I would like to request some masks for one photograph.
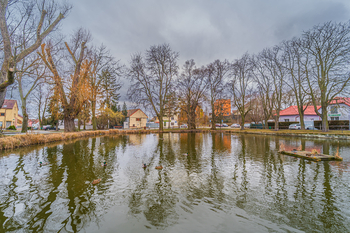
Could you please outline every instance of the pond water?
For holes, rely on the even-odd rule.
[[[30,147],[1,153],[0,160],[0,232],[209,232],[350,232],[350,144],[345,141],[317,140],[295,138],[214,133],[194,134],[183,134],[169,133],[161,135],[129,135],[110,137],[92,138],[38,147]],[[313,162],[278,154],[278,147],[281,142],[288,148],[316,149],[327,154],[334,154],[338,147],[344,161]],[[101,179],[100,184],[90,184],[94,179]],[[163,166],[162,171],[154,168],[159,165]],[[108,162],[106,168],[100,165],[104,162]],[[143,163],[147,163],[147,169],[142,168]],[[39,162],[48,163],[40,167]]]

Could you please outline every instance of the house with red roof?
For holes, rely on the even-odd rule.
[[[148,116],[140,109],[130,109],[132,110],[128,110],[127,117],[124,123],[124,128],[141,128],[146,127],[147,119],[148,121]]]
[[[330,103],[327,109],[328,120],[333,120],[331,121],[338,120],[350,120],[350,98],[342,97],[335,97]],[[318,111],[321,112],[322,112],[322,108]]]
[[[0,128],[7,128],[11,126],[15,126],[17,129],[17,127],[22,125],[23,117],[18,114],[18,107],[17,100],[11,100],[5,99],[5,100],[0,110]]]
[[[293,105],[281,111],[280,112],[279,122],[300,122],[300,118],[298,108],[296,105]],[[321,120],[321,118],[317,115],[315,111],[314,106],[304,106],[304,108],[306,108],[304,112],[304,122],[308,122],[312,121]],[[317,106],[318,111],[321,107],[322,106]]]

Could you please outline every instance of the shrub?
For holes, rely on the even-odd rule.
[[[16,127],[12,125],[8,127],[8,130],[16,130]]]

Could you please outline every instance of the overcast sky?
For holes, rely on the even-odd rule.
[[[65,34],[71,34],[76,28],[83,27],[91,31],[95,44],[104,44],[111,50],[112,54],[124,64],[129,64],[130,55],[137,52],[143,52],[152,45],[167,43],[176,51],[180,53],[179,63],[180,67],[187,59],[194,59],[198,66],[205,65],[217,59],[227,59],[231,61],[242,56],[244,52],[256,53],[267,47],[275,45],[283,40],[298,36],[305,30],[309,29],[313,26],[328,21],[346,21],[350,19],[350,0],[344,0],[240,0],[114,0],[74,0],[72,12],[63,22],[61,28]],[[123,94],[122,100],[126,99]]]
[[[350,19],[350,0],[344,0],[253,0],[236,1],[220,0],[120,0],[74,0],[72,12],[63,22],[62,28],[67,34],[80,27],[90,29],[95,43],[104,43],[113,53],[115,57],[121,59],[123,63],[128,63],[132,53],[145,51],[152,45],[164,43],[169,43],[173,50],[180,53],[180,65],[186,60],[193,58],[200,65],[204,65],[216,59],[227,59],[232,60],[239,57],[246,51],[253,53],[258,52],[266,47],[274,45],[285,39],[290,39],[317,24],[321,24],[327,21],[346,21]]]
[[[296,36],[300,36],[303,31],[311,28],[315,25],[330,21],[342,22],[350,20],[350,0],[222,0],[68,0],[74,6],[69,16],[62,21],[61,29],[64,34],[69,35],[75,30],[81,27],[88,29],[93,37],[93,44],[98,45],[103,43],[122,64],[128,65],[132,53],[143,52],[151,46],[168,42],[173,50],[180,53],[179,62],[180,68],[187,59],[194,59],[198,66],[205,65],[217,59],[227,59],[231,61],[242,56],[245,52],[256,53],[267,47],[275,45],[282,41]],[[127,83],[124,79],[125,84],[121,91],[121,102],[126,100]]]

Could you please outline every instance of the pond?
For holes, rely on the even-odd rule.
[[[347,141],[316,140],[310,139],[266,136],[213,133],[191,134],[179,133],[131,135],[92,138],[42,146],[36,146],[0,153],[0,232],[210,232],[348,232],[350,227],[350,147]],[[280,142],[288,148],[316,149],[326,154],[334,154],[338,148],[344,161],[311,162],[277,153]],[[93,185],[91,181],[101,179],[101,183]],[[154,166],[163,166],[162,170],[157,170]],[[142,168],[143,163],[147,163],[147,168]],[[100,166],[105,161],[108,166]],[[40,166],[40,162],[48,164]]]

